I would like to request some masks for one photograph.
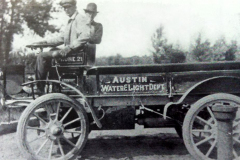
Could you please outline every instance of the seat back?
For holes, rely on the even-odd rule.
[[[82,91],[84,91],[84,77],[83,75],[84,71],[95,64],[95,57],[96,45],[91,44],[87,44],[87,47],[86,47],[82,50],[78,52],[68,54],[66,58],[60,58],[53,60],[53,65],[51,74],[49,71],[50,79],[58,77],[59,80],[69,84],[73,86]],[[62,91],[66,91],[69,89],[64,87],[63,86]]]

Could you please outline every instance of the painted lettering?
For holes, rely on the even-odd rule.
[[[120,77],[119,80],[120,78],[120,83],[124,83],[125,81],[125,77]]]
[[[138,82],[136,81],[138,77],[132,77],[134,83]]]
[[[109,85],[101,85],[101,91],[106,93],[107,92],[123,92],[140,91],[144,92],[147,91],[160,91],[160,92],[164,91],[164,84],[156,84],[140,85],[135,85],[126,84],[122,85],[115,86]]]
[[[127,77],[126,79],[126,83],[131,83],[131,77]]]
[[[112,83],[119,83],[118,79],[119,78],[115,76]]]
[[[114,76],[113,81],[112,79],[112,83],[128,83],[128,84],[132,82],[133,83],[147,83],[148,81],[147,77],[122,77]]]

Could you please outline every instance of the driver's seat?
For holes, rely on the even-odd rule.
[[[83,85],[85,80],[84,75],[87,69],[91,68],[95,63],[95,57],[96,45],[94,44],[87,44],[87,45],[84,49],[77,53],[72,53],[63,58],[54,59],[53,62],[52,67],[53,67],[51,72],[49,72],[49,78],[52,79],[56,79],[56,78],[61,81],[65,82],[77,88],[82,91],[84,90],[84,89]],[[66,88],[62,88],[62,90],[67,90]]]

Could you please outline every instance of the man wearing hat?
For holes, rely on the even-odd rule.
[[[94,3],[89,3],[86,8],[87,9],[84,9],[86,17],[85,15],[85,17],[87,21],[87,23],[91,29],[91,32],[95,34],[92,34],[90,40],[89,39],[89,44],[92,46],[88,48],[88,53],[87,57],[88,61],[88,65],[89,63],[90,65],[95,63],[95,61],[96,45],[94,44],[99,44],[101,41],[100,37],[102,37],[103,29],[102,24],[100,23],[95,22],[94,19],[96,16],[98,12],[97,9],[97,5]]]
[[[99,44],[101,41],[103,30],[102,24],[94,21],[94,19],[98,12],[97,9],[97,5],[94,3],[89,3],[86,9],[84,9],[86,14],[85,16],[80,15],[77,10],[76,4],[76,0],[61,0],[60,4],[64,9],[66,13],[70,18],[63,33],[59,37],[55,38],[45,41],[34,43],[35,44],[52,44],[56,46],[64,44],[64,48],[60,50],[45,52],[40,53],[37,58],[35,74],[37,80],[46,80],[47,74],[51,66],[51,62],[52,58],[61,57],[65,57],[72,52],[76,53],[83,49],[83,48],[87,47],[87,54],[88,64],[93,65],[95,61],[96,44]],[[39,92],[43,93],[45,84],[43,83],[37,83]]]

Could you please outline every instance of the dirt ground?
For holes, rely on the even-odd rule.
[[[86,160],[162,160],[191,160],[193,159],[189,154],[184,145],[183,140],[179,138],[174,129],[167,128],[163,129],[146,129],[138,128],[134,130],[107,131],[92,131],[89,135],[87,143],[84,149],[81,154],[81,159]],[[16,133],[10,133],[12,134],[0,135],[0,160],[24,160],[24,158],[21,154],[17,146],[16,139],[15,137]]]

